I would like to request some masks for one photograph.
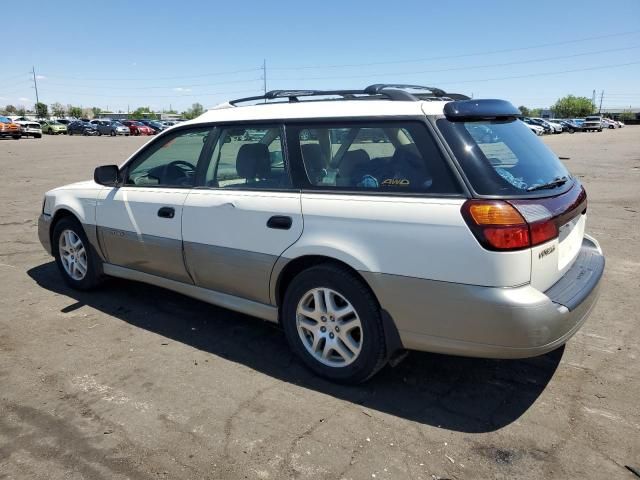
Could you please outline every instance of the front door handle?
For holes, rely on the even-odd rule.
[[[163,207],[158,210],[157,216],[163,218],[170,218],[168,219],[174,218],[175,214],[175,209],[172,207]]]
[[[269,228],[287,230],[291,228],[292,224],[292,218],[288,216],[272,216],[267,223],[267,227]]]

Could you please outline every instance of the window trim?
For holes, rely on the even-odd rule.
[[[292,167],[287,146],[286,130],[284,124],[280,120],[264,121],[248,121],[218,122],[214,124],[214,134],[207,157],[202,162],[202,167],[198,166],[202,170],[197,171],[195,188],[199,190],[209,190],[233,192],[238,191],[265,192],[285,192],[300,191],[295,187],[292,172]],[[285,170],[290,182],[290,186],[283,188],[257,188],[247,187],[245,183],[238,187],[218,187],[206,185],[206,174],[210,164],[213,160],[213,154],[222,131],[227,128],[243,127],[248,128],[258,128],[262,127],[271,128],[278,128],[281,144]]]
[[[122,183],[119,188],[132,187],[130,188],[173,189],[185,190],[192,189],[197,185],[199,167],[203,160],[211,141],[212,134],[215,134],[215,127],[207,124],[201,124],[199,125],[190,125],[182,128],[169,131],[165,134],[159,135],[148,143],[125,163],[120,169],[120,174]],[[191,130],[204,130],[209,128],[209,137],[204,144],[197,161],[194,180],[194,184],[190,186],[166,185],[143,185],[127,184],[126,180],[132,167],[140,159],[138,165],[146,160],[160,149],[165,144],[181,135],[183,132]]]
[[[445,198],[449,199],[470,198],[470,193],[465,182],[458,172],[457,166],[452,160],[449,153],[443,148],[441,140],[434,132],[434,128],[427,120],[428,116],[390,116],[386,117],[337,117],[311,118],[288,120],[284,120],[285,129],[292,127],[298,128],[302,126],[311,128],[313,126],[344,124],[367,124],[367,126],[378,124],[401,123],[418,123],[425,126],[428,139],[433,142],[435,148],[442,160],[443,166],[451,175],[452,184],[461,191],[453,193],[420,192],[416,191],[409,192],[356,188],[350,188],[346,186],[320,186],[314,185],[309,181],[301,154],[300,143],[298,136],[292,134],[290,144],[293,148],[292,158],[293,156],[292,166],[295,166],[296,173],[293,177],[297,188],[303,193],[334,194],[340,194],[362,196],[389,196],[423,198]]]

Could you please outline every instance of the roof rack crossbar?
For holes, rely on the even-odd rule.
[[[252,101],[266,100],[286,99],[290,102],[298,102],[300,97],[323,96],[337,96],[347,99],[386,98],[390,100],[401,101],[418,101],[422,99],[431,99],[436,100],[469,98],[460,94],[447,94],[444,90],[434,87],[430,87],[417,85],[399,84],[373,84],[362,90],[277,90],[269,91],[262,95],[247,97],[230,101],[229,104],[235,106],[240,103],[244,103]],[[430,94],[417,93],[413,94],[405,90],[421,90],[430,92]]]

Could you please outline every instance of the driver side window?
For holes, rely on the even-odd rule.
[[[195,183],[196,169],[200,155],[211,129],[211,127],[188,130],[183,130],[165,138],[162,142],[146,151],[138,158],[134,160],[128,169],[125,185],[146,187],[150,186],[173,187],[193,187]]]

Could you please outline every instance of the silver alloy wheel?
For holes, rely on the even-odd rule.
[[[80,238],[73,230],[67,229],[61,233],[59,240],[59,252],[61,262],[66,272],[73,280],[80,281],[86,276],[87,270],[87,252]]]
[[[304,294],[298,304],[296,312],[296,324],[298,333],[307,351],[318,361],[325,365],[332,367],[344,367],[354,362],[359,356],[363,343],[363,331],[360,319],[355,309],[347,299],[332,289],[322,287],[313,289]]]

